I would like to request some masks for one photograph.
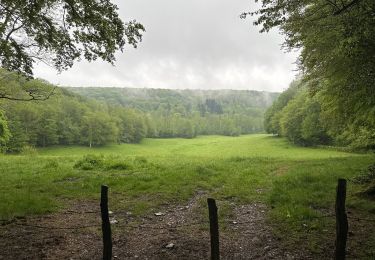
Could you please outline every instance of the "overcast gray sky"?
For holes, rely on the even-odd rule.
[[[51,68],[41,64],[36,66],[35,75],[56,84],[67,86],[137,87],[182,89],[186,88],[203,89],[248,89],[272,91],[280,91],[286,88],[296,74],[295,67],[296,53],[285,53],[280,47],[283,40],[282,36],[275,30],[267,34],[259,34],[259,28],[252,25],[253,18],[242,20],[238,17],[242,12],[257,9],[254,0],[122,0],[114,0],[119,8],[120,15],[124,21],[136,19],[146,27],[143,41],[135,51],[129,45],[123,53],[116,53],[117,61],[115,66],[99,61],[91,63],[85,62],[76,63],[73,68],[60,74]]]

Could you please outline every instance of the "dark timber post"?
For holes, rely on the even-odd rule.
[[[335,207],[336,213],[336,237],[335,260],[344,260],[346,255],[346,246],[348,231],[348,223],[346,211],[345,207],[346,195],[346,185],[347,183],[345,179],[339,179],[338,182],[336,198],[336,203]]]
[[[102,225],[103,243],[103,260],[110,260],[112,257],[112,244],[111,229],[109,217],[108,206],[108,187],[103,185],[101,187],[101,200],[100,204],[101,210]]]
[[[220,258],[219,245],[219,232],[218,219],[217,208],[215,200],[211,198],[207,199],[209,211],[210,230],[211,246],[211,260],[219,260]]]

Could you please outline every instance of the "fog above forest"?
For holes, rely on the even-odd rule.
[[[296,57],[296,53],[286,53],[281,49],[282,37],[276,30],[266,34],[259,34],[259,28],[252,25],[253,17],[242,21],[239,16],[243,11],[256,10],[257,6],[252,0],[208,0],[204,1],[162,0],[153,1],[139,0],[113,0],[118,5],[120,15],[125,22],[135,18],[146,27],[143,41],[136,50],[127,47],[124,53],[117,53],[115,67],[100,61],[92,63],[84,62],[75,64],[73,68],[58,75],[53,69],[39,63],[36,69],[36,76],[44,78],[53,83],[68,86],[86,86],[156,88],[185,89],[249,89],[271,91],[283,91],[296,75],[294,62]]]

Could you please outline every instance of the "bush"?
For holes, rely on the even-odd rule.
[[[373,182],[375,179],[375,163],[371,165],[366,169],[366,170],[362,172],[362,174],[353,178],[352,181],[357,184],[365,184]]]
[[[32,146],[26,146],[22,147],[22,148],[20,152],[20,154],[25,155],[32,156],[36,156],[38,153],[36,148]]]
[[[89,155],[84,156],[83,159],[78,160],[75,164],[74,167],[75,168],[83,170],[88,170],[99,169],[103,167],[104,163],[104,157],[102,156],[89,154]]]
[[[74,168],[84,170],[92,170],[96,169],[97,170],[127,170],[132,168],[132,164],[121,159],[122,158],[116,157],[105,157],[101,155],[94,155],[90,154],[83,157],[83,158],[79,160],[75,163]]]

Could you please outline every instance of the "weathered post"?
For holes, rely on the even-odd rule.
[[[211,198],[207,198],[209,213],[210,229],[211,249],[211,260],[219,260],[220,258],[219,243],[219,232],[218,219],[217,208],[215,200]]]
[[[102,225],[103,245],[103,260],[110,260],[112,257],[112,244],[111,229],[109,217],[108,206],[108,187],[103,185],[101,187],[101,200],[100,204],[101,210]]]
[[[345,179],[339,179],[337,188],[336,201],[335,209],[336,213],[336,231],[335,260],[344,260],[346,256],[346,246],[348,231],[348,223],[345,205],[346,197],[346,185],[347,183]]]

